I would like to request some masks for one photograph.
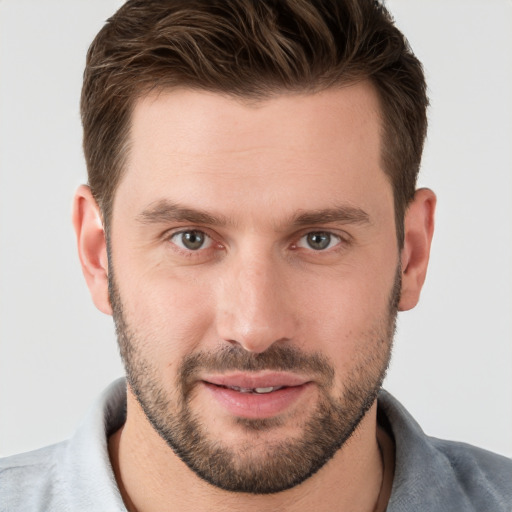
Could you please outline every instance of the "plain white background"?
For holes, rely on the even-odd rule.
[[[425,67],[431,96],[430,127],[420,184],[435,189],[439,200],[436,232],[429,274],[420,305],[413,311],[400,315],[393,362],[385,385],[413,412],[427,433],[440,437],[462,440],[512,456],[512,57],[512,3],[507,0],[392,0],[387,4]],[[103,386],[122,374],[111,319],[96,311],[89,298],[78,263],[70,220],[71,199],[75,188],[85,180],[78,104],[86,49],[106,18],[121,4],[120,0],[0,0],[0,456],[31,449],[69,437]]]

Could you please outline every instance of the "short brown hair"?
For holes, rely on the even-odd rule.
[[[184,87],[225,93],[237,97],[258,99],[285,92],[313,92],[337,85],[368,79],[374,84],[380,99],[383,120],[382,161],[384,170],[391,180],[394,194],[397,233],[400,247],[403,241],[403,217],[408,204],[414,195],[427,124],[426,111],[428,103],[422,67],[384,6],[376,0],[128,0],[107,22],[96,37],[88,51],[81,102],[85,154],[91,190],[101,209],[107,226],[111,214],[113,199],[129,149],[129,134],[131,113],[136,99],[152,89]]]

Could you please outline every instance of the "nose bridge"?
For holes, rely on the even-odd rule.
[[[276,342],[291,339],[294,335],[295,321],[288,294],[288,287],[282,263],[270,250],[265,253],[245,251],[236,255],[227,265],[218,305],[218,333],[222,339],[240,345],[248,351],[259,353],[263,352]]]

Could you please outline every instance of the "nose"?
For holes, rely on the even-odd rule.
[[[271,257],[245,257],[240,256],[233,261],[226,262],[221,285],[217,297],[217,331],[222,340],[240,345],[249,352],[262,353],[275,343],[289,341],[295,337],[297,326],[296,313],[293,309],[293,299],[291,295],[291,287],[284,264]]]

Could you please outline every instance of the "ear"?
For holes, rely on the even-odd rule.
[[[428,189],[418,189],[406,212],[404,222],[404,246],[401,252],[402,278],[402,286],[399,310],[404,311],[411,309],[418,303],[421,291],[426,275],[434,227],[434,218],[436,199],[435,193]]]
[[[72,219],[77,239],[78,251],[83,273],[94,303],[99,310],[106,314],[112,314],[108,291],[108,264],[106,238],[99,208],[88,186],[82,185],[77,190],[74,198]]]

